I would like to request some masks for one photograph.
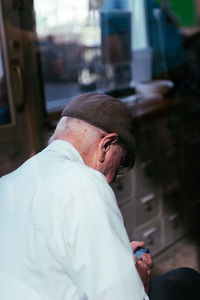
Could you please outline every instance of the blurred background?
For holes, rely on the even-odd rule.
[[[76,95],[92,91],[102,92],[119,98],[128,105],[135,118],[135,129],[137,149],[136,164],[133,170],[126,175],[116,180],[112,187],[116,195],[130,239],[146,240],[146,245],[150,248],[155,262],[152,274],[156,275],[175,267],[188,266],[200,270],[199,234],[200,214],[200,198],[199,194],[200,168],[200,83],[200,0],[194,0],[56,0],[0,0],[0,177],[15,169],[27,159],[42,149],[46,144],[59,119],[63,107]]]

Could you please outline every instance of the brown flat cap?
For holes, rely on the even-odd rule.
[[[109,133],[117,133],[119,136],[119,140],[124,144],[127,154],[125,165],[127,167],[133,167],[135,160],[135,142],[133,128],[133,117],[128,108],[123,102],[115,98],[102,93],[91,92],[80,95],[75,98],[69,103],[67,104],[62,113],[62,116],[66,116],[83,120],[84,121]]]

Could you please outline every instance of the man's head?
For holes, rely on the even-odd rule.
[[[121,166],[131,168],[133,167],[135,158],[135,142],[133,134],[133,118],[126,105],[119,100],[110,96],[100,93],[87,93],[77,97],[68,104],[64,109],[62,113],[63,118],[61,119],[60,124],[55,131],[54,138],[67,140],[74,145],[74,146],[79,152],[87,165],[101,172],[105,175],[108,182],[112,182],[118,170]]]

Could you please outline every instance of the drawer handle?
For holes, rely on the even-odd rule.
[[[149,194],[141,199],[141,203],[144,204],[148,202],[153,200],[155,198],[155,194],[151,193],[152,194]]]
[[[154,235],[156,232],[157,231],[155,227],[154,227],[152,228],[151,228],[145,232],[144,233],[143,235],[144,239],[145,240],[147,245],[151,246],[155,243],[154,239]]]
[[[173,230],[174,229],[181,227],[180,226],[180,215],[178,214],[173,214],[175,215],[171,215],[169,218],[170,223],[171,222]]]
[[[150,212],[153,210],[153,205],[152,201],[155,199],[155,195],[154,194],[150,194],[146,196],[141,199],[141,202],[144,206],[145,211]]]

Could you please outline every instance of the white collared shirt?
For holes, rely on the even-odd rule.
[[[148,299],[141,280],[135,267],[134,258],[124,226],[122,217],[113,192],[105,178],[101,173],[90,168],[85,165],[80,155],[72,145],[64,141],[56,140],[41,152],[27,161],[15,171],[0,179],[0,299],[5,300],[91,300],[139,300]],[[20,296],[24,293],[24,297]]]

